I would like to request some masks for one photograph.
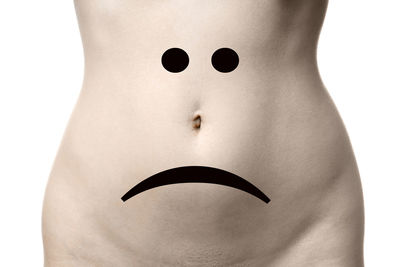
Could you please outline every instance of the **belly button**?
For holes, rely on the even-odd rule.
[[[195,114],[192,121],[192,125],[193,129],[198,130],[200,130],[202,120],[200,114]]]

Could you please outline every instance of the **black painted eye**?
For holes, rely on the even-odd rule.
[[[179,48],[170,48],[163,53],[161,60],[163,67],[167,70],[174,73],[177,73],[182,71],[185,70],[189,63],[189,57],[185,51]]]
[[[225,73],[233,71],[238,66],[239,62],[239,58],[236,52],[233,50],[229,48],[220,48],[213,53],[211,61],[213,66],[217,71]]]

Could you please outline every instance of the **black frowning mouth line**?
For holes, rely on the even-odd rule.
[[[121,198],[124,202],[136,195],[147,190],[157,187],[167,185],[181,183],[207,183],[223,185],[238,189],[246,192],[258,198],[264,202],[269,204],[270,200],[261,190],[243,178],[239,176],[221,169],[203,166],[184,166],[166,170],[151,176],[139,183],[131,189]]]

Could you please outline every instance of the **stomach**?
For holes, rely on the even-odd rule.
[[[293,32],[287,29],[287,21],[282,21],[283,11],[278,1],[234,2],[228,12],[223,12],[227,6],[218,2],[199,9],[196,15],[186,16],[179,12],[194,7],[194,1],[177,1],[178,7],[170,3],[137,5],[141,17],[135,18],[123,4],[106,5],[107,1],[98,1],[97,7],[85,1],[76,1],[85,53],[85,76],[82,90],[67,127],[48,182],[43,211],[43,235],[47,263],[59,261],[107,266],[118,261],[118,266],[130,266],[134,263],[140,266],[265,266],[265,262],[276,261],[307,233],[329,218],[333,223],[337,214],[348,215],[361,205],[359,201],[345,209],[341,208],[346,200],[337,200],[338,192],[349,199],[353,193],[359,194],[358,175],[350,144],[342,122],[320,78],[315,57],[317,31],[310,26],[308,32]],[[229,187],[212,184],[192,183],[163,186],[146,191],[123,203],[120,198],[132,187],[154,174],[173,168],[192,165],[219,168],[244,178],[256,186],[270,198],[271,202],[266,204],[248,193]],[[161,55],[170,47],[180,47],[189,55],[189,66],[181,73],[170,73],[161,64]],[[240,59],[238,67],[232,72],[222,73],[213,68],[210,56],[220,47],[228,47],[236,51]],[[311,252],[319,242],[305,245]],[[331,251],[339,241],[333,241],[326,251]],[[193,126],[196,118],[198,127]]]

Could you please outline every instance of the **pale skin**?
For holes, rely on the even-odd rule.
[[[265,267],[318,266],[363,267],[363,204],[360,180],[351,145],[340,117],[319,75],[316,59],[317,43],[327,4],[327,0],[177,0],[171,1],[137,0],[75,0],[85,55],[85,75],[82,90],[67,127],[48,182],[43,209],[43,234],[45,266],[256,266]],[[248,193],[225,186],[198,183],[170,185],[146,191],[125,202],[120,199],[130,188],[149,176],[164,170],[187,165],[211,166],[234,173],[250,181],[272,199],[268,205]],[[171,73],[163,68],[160,59],[165,50],[172,47],[183,48],[190,57],[189,67],[180,73]],[[230,73],[217,72],[210,63],[214,51],[222,47],[234,48],[240,58],[239,67]]]

